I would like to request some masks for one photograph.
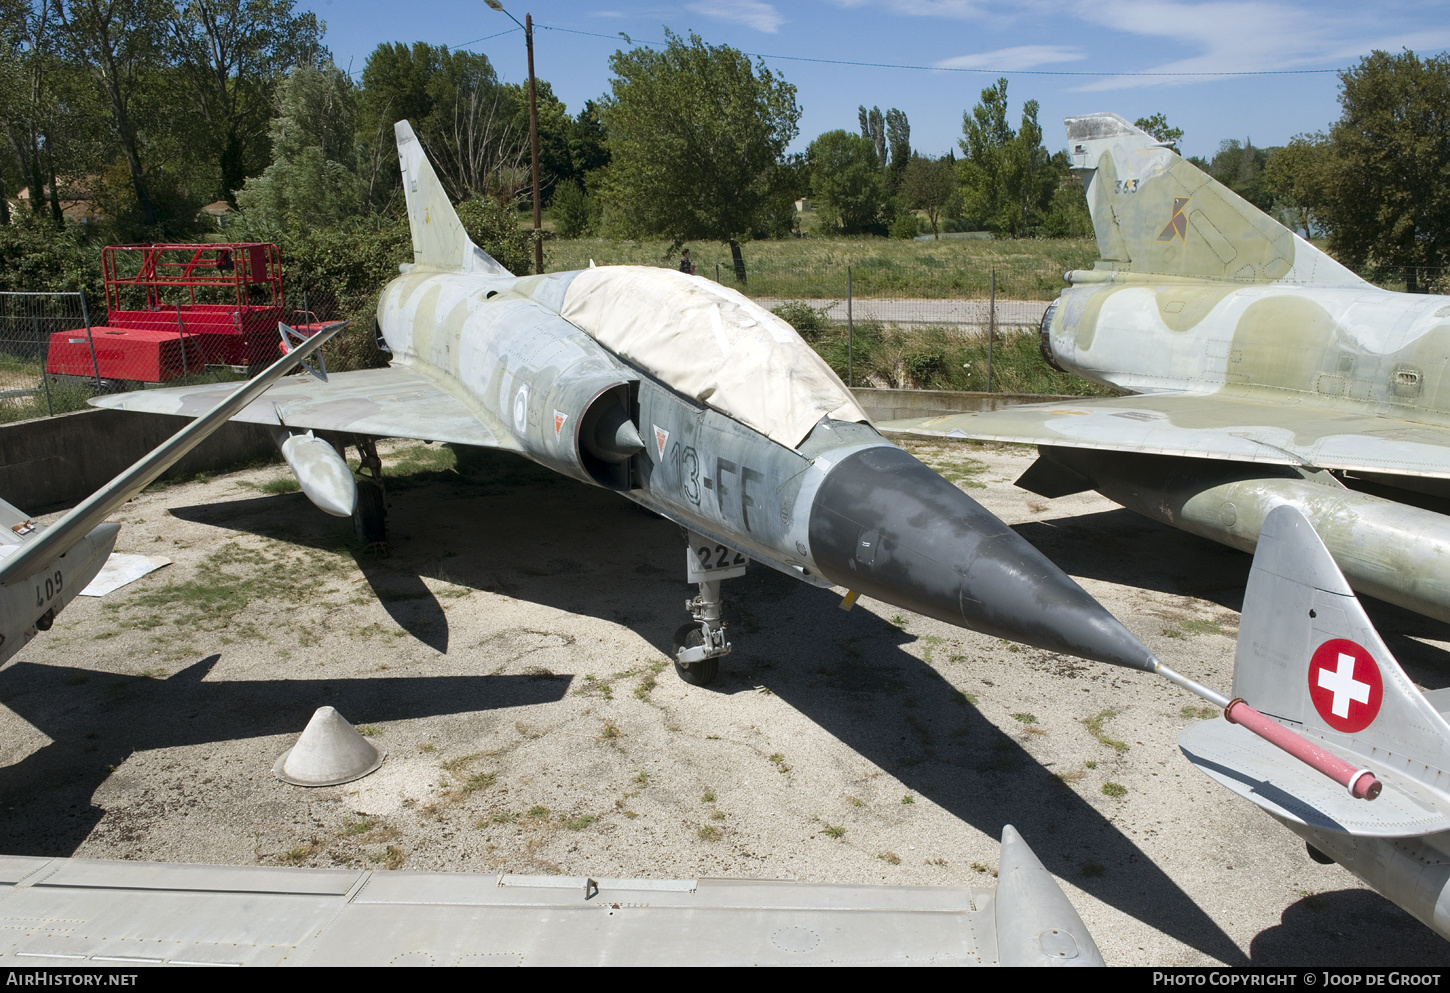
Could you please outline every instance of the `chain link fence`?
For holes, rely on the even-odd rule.
[[[82,409],[99,381],[88,305],[84,292],[0,292],[0,422],[10,422]],[[45,372],[51,357],[52,339],[61,338],[60,348],[86,357],[77,363],[76,375],[59,376]]]

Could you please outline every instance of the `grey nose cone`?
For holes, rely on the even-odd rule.
[[[854,453],[832,468],[814,499],[809,527],[811,553],[824,576],[839,585],[922,614],[988,634],[1056,652],[1153,672],[1153,655],[1121,623],[1053,563],[967,495],[900,448],[876,447]]]
[[[316,787],[338,785],[366,776],[381,766],[386,754],[370,743],[331,706],[323,706],[316,711],[295,746],[279,756],[273,768],[274,774],[283,781],[293,785]]]

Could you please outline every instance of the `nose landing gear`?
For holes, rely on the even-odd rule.
[[[726,639],[722,614],[721,582],[725,579],[744,576],[747,560],[744,554],[688,531],[687,581],[699,584],[699,594],[684,604],[694,619],[676,631],[674,638],[676,671],[684,681],[693,685],[706,685],[718,678],[720,658],[729,653],[732,646]]]

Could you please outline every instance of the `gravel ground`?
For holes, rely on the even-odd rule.
[[[673,525],[510,456],[394,442],[383,447],[391,481],[391,557],[367,556],[352,546],[349,522],[326,517],[286,487],[286,467],[270,466],[148,491],[124,507],[118,550],[171,556],[175,563],[100,600],[83,598],[0,672],[0,852],[146,860],[683,878],[725,876],[925,885],[984,881],[995,869],[1001,825],[1013,823],[1068,892],[1111,964],[1447,963],[1450,946],[1339,867],[1314,864],[1294,835],[1192,769],[1175,745],[1199,702],[1156,678],[1004,643],[866,599],[843,613],[839,594],[811,588],[759,566],[725,586],[734,650],[714,687],[688,687],[669,668],[669,637],[684,620],[683,542]],[[912,447],[1069,571],[1171,665],[1206,684],[1227,689],[1248,557],[1142,519],[1091,494],[1047,502],[1012,487],[1032,450],[956,445]],[[331,704],[389,754],[378,773],[342,787],[307,790],[279,783],[270,768],[322,704]],[[1413,678],[1428,688],[1450,684],[1444,626],[1373,602],[1370,613]]]

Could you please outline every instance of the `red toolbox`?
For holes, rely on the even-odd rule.
[[[189,336],[184,337],[174,330],[123,328],[101,326],[92,328],[89,339],[85,330],[54,333],[51,337],[46,369],[49,374],[94,378],[98,370],[101,379],[149,382],[163,382],[204,371],[205,362],[196,342]],[[94,363],[92,357],[92,342],[94,346]]]

